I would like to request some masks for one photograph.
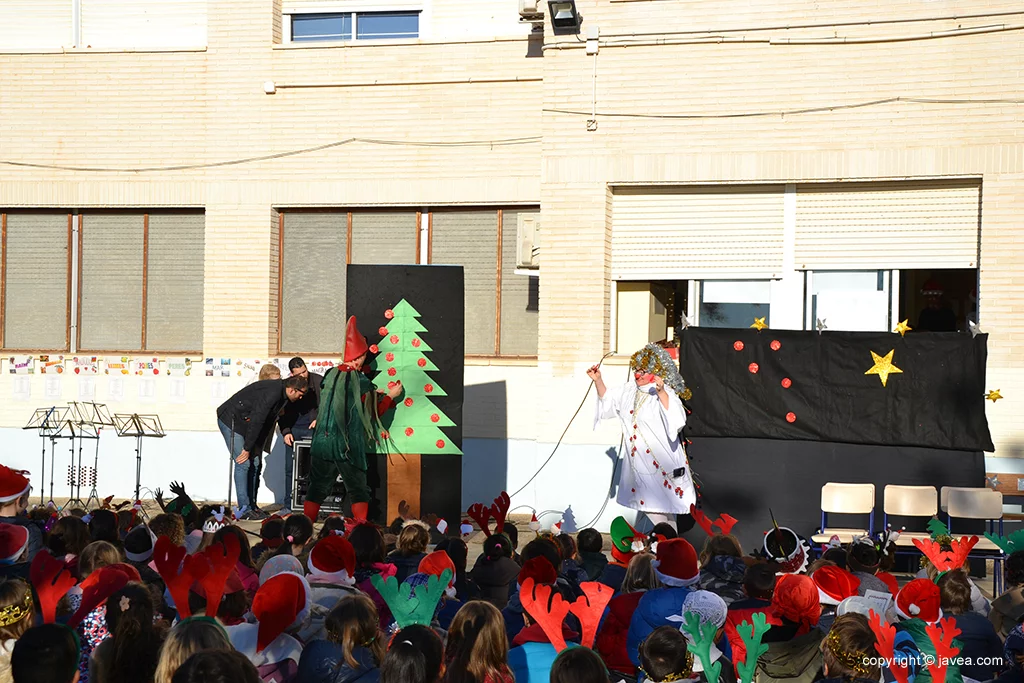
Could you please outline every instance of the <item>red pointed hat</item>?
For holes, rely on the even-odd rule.
[[[12,469],[0,464],[0,503],[5,503],[10,502],[19,498],[29,490],[30,486],[29,480],[24,476],[27,472]]]
[[[915,579],[904,586],[899,592],[895,606],[897,614],[904,619],[918,618],[929,624],[937,622],[942,618],[940,588],[929,579]]]
[[[420,562],[418,566],[418,572],[432,576],[436,576],[440,577],[447,568],[453,573],[448,586],[454,585],[455,579],[456,569],[453,562],[447,553],[443,551],[435,551],[426,555]]]
[[[0,565],[8,565],[12,564],[24,553],[29,541],[29,532],[27,528],[20,525],[0,523]]]
[[[293,573],[286,572],[274,576],[260,587],[252,603],[252,613],[258,623],[257,652],[261,652],[290,627],[297,622],[303,621],[310,608],[311,599],[309,586],[305,578]]]
[[[658,542],[657,559],[651,563],[658,578],[664,585],[674,587],[684,587],[693,585],[699,581],[700,575],[697,553],[689,542],[681,538],[676,538]]]
[[[347,363],[355,360],[368,352],[368,347],[365,337],[359,332],[355,316],[351,316],[348,320],[346,332],[346,341],[343,361]]]
[[[354,548],[350,542],[344,538],[335,534],[330,534],[316,543],[309,555],[307,565],[311,575],[317,575],[349,585],[354,584],[356,561],[356,556]]]
[[[811,577],[818,590],[820,604],[827,605],[837,605],[845,599],[857,595],[860,584],[860,580],[847,570],[834,566],[827,566],[817,569]]]
[[[558,576],[557,571],[553,566],[550,561],[541,556],[536,556],[527,561],[522,567],[517,578],[520,585],[523,585],[527,579],[533,579],[536,584],[541,585],[545,585],[554,584],[557,580]]]

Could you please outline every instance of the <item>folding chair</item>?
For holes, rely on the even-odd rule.
[[[1003,532],[1003,493],[986,488],[974,488],[948,487],[947,496],[947,525],[954,540],[974,534],[958,534],[953,532],[952,519],[965,519],[984,520],[989,532],[997,531],[1000,536]],[[1001,548],[991,541],[979,534],[979,540],[967,557],[972,558],[994,559],[993,587],[996,596],[1002,593],[1002,566],[1005,556]]]
[[[889,524],[888,519],[890,515],[901,517],[918,517],[930,519],[936,516],[938,509],[938,494],[935,488],[931,486],[911,486],[887,485],[884,490],[883,497],[884,522],[887,529]],[[897,548],[914,547],[913,538],[923,539],[930,538],[930,532],[902,531],[896,543]]]
[[[821,524],[819,533],[812,536],[811,541],[815,544],[828,543],[833,535],[838,536],[842,543],[849,544],[854,537],[863,535],[874,536],[874,516],[875,488],[874,484],[856,484],[828,482],[821,488]],[[829,528],[827,516],[831,514],[868,515],[868,528]]]

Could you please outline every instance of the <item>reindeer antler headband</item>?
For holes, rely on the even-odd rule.
[[[710,520],[705,514],[692,503],[690,509],[691,515],[697,524],[710,536],[717,535],[713,527],[717,527],[722,535],[727,535],[738,521],[727,513],[722,514],[714,520]]]
[[[477,522],[485,535],[489,537],[494,533],[499,534],[503,531],[507,513],[510,508],[510,498],[507,492],[503,491],[493,501],[492,505],[486,507],[481,503],[474,503],[467,511],[468,515]],[[494,532],[490,531],[489,520],[493,517],[496,522]]]
[[[571,603],[567,602],[548,585],[537,585],[532,578],[527,578],[520,588],[520,597],[523,607],[540,626],[556,650],[560,652],[566,648],[562,627],[565,617],[571,612],[577,617],[581,625],[582,635],[581,644],[585,647],[591,647],[596,637],[598,626],[606,608],[612,597],[612,588],[596,582],[582,582],[580,588],[584,594]]]

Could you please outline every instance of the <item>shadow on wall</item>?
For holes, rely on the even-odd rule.
[[[270,454],[264,454],[263,475],[263,481],[267,489],[273,493],[273,499],[276,504],[283,504],[285,500],[285,493],[286,489],[284,473],[284,466],[286,454],[286,448],[279,430],[275,435],[273,444]],[[293,508],[297,505],[301,507],[301,501],[293,502]]]
[[[491,500],[507,487],[508,459],[507,390],[505,381],[465,386],[463,413],[464,419],[463,432],[462,501],[463,509],[475,502]]]

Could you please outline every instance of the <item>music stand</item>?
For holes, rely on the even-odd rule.
[[[72,456],[72,464],[69,469],[69,484],[72,488],[72,497],[68,503],[68,507],[76,504],[83,508],[87,508],[88,504],[80,498],[83,481],[87,477],[83,462],[83,440],[92,439],[96,441],[96,465],[93,469],[90,479],[93,483],[93,492],[95,493],[96,468],[98,467],[98,448],[101,428],[93,420],[95,412],[90,406],[77,402],[69,402],[71,416],[69,420],[74,428],[78,443],[78,461],[76,466]],[[98,493],[96,498],[99,503]]]
[[[51,406],[53,407],[36,409],[24,429],[37,431],[42,440],[41,471],[40,481],[45,480],[46,438],[59,433],[64,429],[67,421],[68,408],[61,406]],[[44,505],[44,487],[40,484],[40,505]],[[51,462],[53,455],[53,440],[51,440]]]
[[[159,416],[155,415],[141,415],[135,413],[131,414],[117,414],[113,415],[118,437],[136,437],[136,450],[137,466],[136,471],[135,502],[140,499],[142,452],[142,442],[144,438],[163,438],[166,434],[163,429]]]
[[[97,505],[101,502],[97,490],[98,472],[99,436],[103,427],[115,427],[115,422],[106,405],[93,402],[84,402],[77,404],[83,412],[83,417],[88,419],[91,425],[95,428],[97,436],[95,444],[94,466],[90,478],[92,487],[89,496],[84,507],[89,508],[95,499]]]

